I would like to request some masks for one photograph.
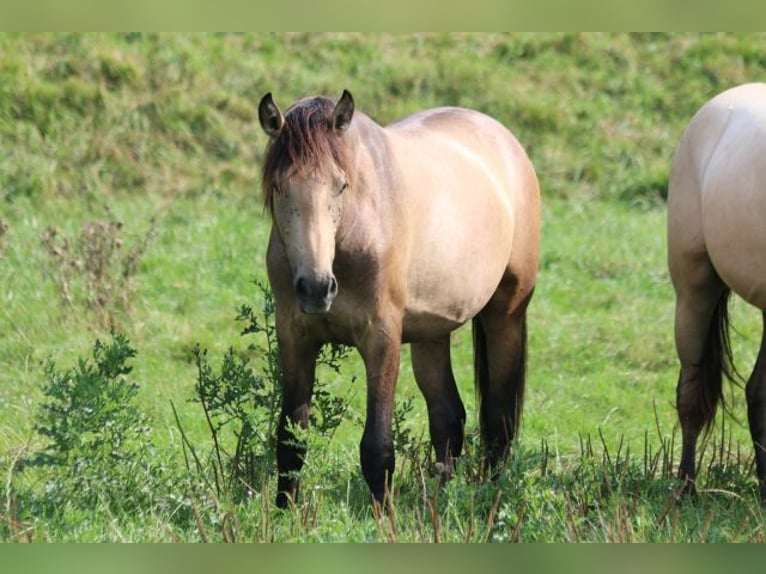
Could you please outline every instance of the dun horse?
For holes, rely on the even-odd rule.
[[[427,404],[431,442],[446,479],[462,449],[465,412],[453,375],[450,356],[450,332],[473,319],[476,387],[480,398],[480,429],[493,469],[506,456],[521,416],[525,377],[526,312],[535,284],[539,252],[540,206],[538,183],[531,162],[514,136],[496,120],[475,111],[448,107],[422,111],[383,128],[355,108],[351,94],[345,90],[337,103],[323,96],[301,99],[282,114],[269,93],[259,102],[259,122],[269,137],[261,183],[273,223],[267,254],[268,274],[275,300],[275,318],[284,376],[283,402],[278,429],[278,506],[285,506],[297,493],[296,473],[304,463],[305,447],[291,440],[288,423],[307,426],[315,374],[315,362],[322,345],[330,341],[357,347],[366,369],[367,409],[360,449],[362,472],[376,501],[384,501],[395,465],[392,432],[392,412],[402,343],[411,342],[412,370]]]
[[[766,84],[747,84],[725,91],[705,104],[692,119],[681,140],[672,162],[668,200],[668,254],[670,271],[676,293],[675,336],[681,367],[677,390],[677,408],[682,430],[682,456],[679,472],[692,489],[696,474],[695,461],[696,442],[701,431],[712,422],[718,403],[723,402],[722,373],[731,374],[731,352],[728,336],[727,303],[732,291],[762,311],[766,326]],[[766,349],[764,337],[754,369],[746,387],[749,425],[754,446],[761,499],[766,501]]]

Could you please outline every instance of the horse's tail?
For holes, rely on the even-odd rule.
[[[706,340],[703,358],[699,369],[698,408],[703,419],[705,428],[709,428],[714,418],[718,405],[726,408],[723,385],[723,377],[737,383],[740,379],[733,362],[733,357],[729,335],[729,319],[728,306],[731,290],[727,287],[721,296],[715,308]]]
[[[506,431],[511,439],[517,436],[520,425],[523,408],[526,370],[527,340],[526,312],[524,313],[521,326],[520,347],[514,351],[508,351],[518,353],[515,369],[508,383],[511,387],[510,392],[506,395],[507,403],[501,406],[510,422]],[[480,413],[479,422],[482,436],[486,437],[487,426],[483,413],[482,403],[487,395],[489,384],[489,359],[487,346],[486,333],[479,317],[475,317],[472,322],[472,326],[474,350],[474,364],[475,386],[477,397],[477,405]]]
[[[489,374],[487,350],[486,339],[486,334],[478,316],[473,318],[472,323],[472,327],[474,358],[474,375],[477,409],[481,413],[481,405],[489,385]],[[480,414],[479,421],[481,432],[484,436],[484,423],[483,418]]]

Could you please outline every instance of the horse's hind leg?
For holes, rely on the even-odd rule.
[[[764,330],[760,349],[754,370],[746,386],[749,426],[755,450],[756,469],[759,485],[761,501],[766,504],[766,312],[762,312]]]
[[[453,460],[459,457],[462,449],[464,426],[466,413],[457,388],[451,365],[449,336],[443,339],[431,342],[411,343],[412,365],[416,381],[427,403],[431,441],[435,451],[437,464],[441,466],[442,479],[449,479],[453,470]]]
[[[721,329],[725,327],[725,316],[728,291],[706,257],[686,266],[683,273],[675,272],[673,276],[677,294],[675,316],[675,342],[681,366],[676,393],[676,404],[682,431],[682,451],[679,469],[679,477],[687,481],[689,491],[693,490],[693,482],[696,477],[696,446],[699,435],[703,428],[712,421],[718,403],[721,399],[725,339]]]
[[[508,455],[512,441],[519,426],[522,410],[525,385],[526,355],[526,310],[532,295],[531,287],[519,301],[520,291],[516,289],[511,297],[505,296],[502,284],[496,295],[475,319],[474,334],[476,361],[476,376],[480,400],[480,422],[482,437],[487,450],[490,465],[493,472]]]

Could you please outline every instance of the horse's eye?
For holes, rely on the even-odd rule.
[[[349,186],[348,182],[344,182],[341,186],[339,191],[338,193],[340,194],[344,192]]]

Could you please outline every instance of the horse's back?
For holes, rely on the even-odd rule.
[[[766,175],[766,84],[747,84],[726,91],[706,103],[693,118],[682,139],[673,162],[668,200],[671,271],[674,257],[686,257],[690,260],[704,252],[722,280],[745,299],[762,308],[766,307]]]
[[[463,202],[462,193],[469,201],[482,201],[485,192],[491,200],[500,199],[513,220],[517,212],[526,215],[527,203],[539,203],[538,181],[532,164],[523,147],[510,130],[493,118],[475,110],[455,107],[443,107],[422,111],[402,119],[385,128],[390,136],[410,190],[415,193],[424,191],[429,201],[438,200],[432,189],[440,187],[443,197],[452,192]],[[436,181],[437,185],[428,185],[428,181]]]
[[[385,128],[388,133],[393,135],[399,141],[407,142],[415,147],[415,156],[432,156],[435,150],[440,148],[448,153],[457,153],[461,147],[464,154],[473,154],[473,160],[481,160],[499,170],[510,166],[514,173],[527,177],[535,174],[525,151],[512,132],[497,120],[485,114],[471,109],[455,107],[441,107],[418,112],[394,122]]]

